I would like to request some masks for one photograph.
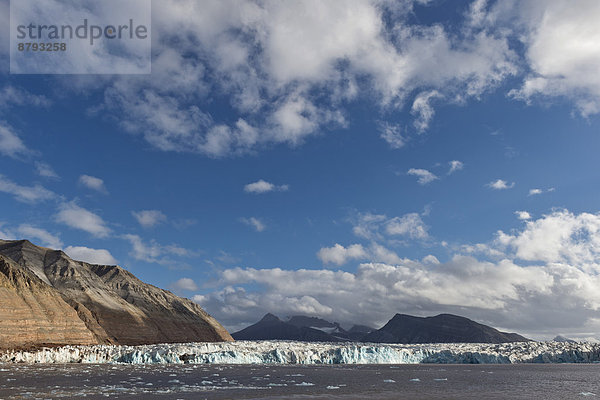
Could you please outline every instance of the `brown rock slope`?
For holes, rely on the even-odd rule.
[[[34,344],[97,344],[97,339],[79,317],[77,312],[64,300],[59,292],[45,283],[34,274],[27,270],[23,269],[6,257],[0,255],[0,348],[10,348],[28,346]]]
[[[192,301],[178,297],[169,292],[144,283],[127,271],[117,266],[95,265],[73,260],[61,251],[48,249],[36,246],[27,241],[0,241],[0,254],[11,259],[20,271],[48,291],[59,294],[65,304],[69,305],[71,314],[76,313],[80,322],[84,324],[96,343],[131,344],[170,343],[200,341],[228,341],[233,340],[227,331],[213,318]],[[4,330],[5,321],[3,316],[9,311],[3,299],[0,305],[0,331]],[[40,310],[31,308],[31,314],[36,316],[26,320],[33,327],[37,327],[36,322],[44,312]],[[88,343],[89,340],[66,338],[55,343]],[[55,342],[39,338],[36,343]],[[20,296],[22,290],[16,290]]]

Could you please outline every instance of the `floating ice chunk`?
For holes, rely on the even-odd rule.
[[[295,384],[295,386],[314,386],[314,383],[306,382],[303,381],[303,382]]]
[[[420,379],[418,378],[413,378],[409,380],[412,382],[420,382]]]
[[[596,394],[591,392],[582,392],[578,394],[581,394],[579,395],[586,396],[596,396]]]
[[[338,386],[327,386],[326,389],[331,390],[335,390],[341,388]]]
[[[396,381],[392,379],[386,379],[382,381],[385,383],[395,383]]]
[[[449,379],[445,378],[434,378],[434,381],[446,381]]]

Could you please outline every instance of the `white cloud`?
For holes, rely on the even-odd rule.
[[[392,149],[398,149],[403,147],[406,143],[406,138],[402,136],[401,127],[397,125],[392,125],[387,123],[383,123],[380,128],[380,133],[381,131],[380,137],[386,141]]]
[[[120,236],[125,240],[129,241],[132,247],[130,254],[134,259],[151,263],[155,263],[163,265],[172,266],[178,262],[168,257],[170,256],[185,257],[193,255],[190,251],[177,245],[162,245],[153,240],[148,243],[143,240],[140,236],[132,234],[127,234]]]
[[[275,191],[285,191],[289,190],[289,185],[275,185],[269,182],[268,182],[261,179],[257,181],[244,186],[244,191],[248,193],[253,193],[258,194],[270,192]]]
[[[522,229],[511,234],[500,233],[489,245],[479,244],[472,247],[471,253],[494,257],[495,261],[479,260],[472,256],[455,254],[447,261],[440,262],[434,255],[428,255],[421,261],[397,258],[394,262],[364,262],[353,272],[324,269],[279,269],[232,268],[221,271],[218,285],[213,292],[196,297],[198,301],[220,320],[227,324],[253,323],[267,311],[288,315],[300,312],[335,319],[343,323],[364,323],[379,327],[397,312],[426,315],[442,312],[457,313],[499,327],[526,334],[540,336],[556,335],[556,331],[585,336],[600,309],[600,293],[597,289],[600,283],[600,214],[575,214],[562,210],[525,223]],[[364,249],[368,260],[377,255],[377,249]]]
[[[103,180],[99,178],[87,175],[81,175],[79,178],[79,183],[84,186],[90,189],[103,193],[107,193]]]
[[[330,264],[342,265],[353,259],[363,259],[367,257],[367,253],[361,244],[355,244],[345,247],[337,243],[332,247],[326,247],[322,248],[318,251],[317,256],[324,264]]]
[[[51,178],[57,179],[60,177],[58,175],[50,165],[46,163],[42,162],[36,162],[35,165],[36,171],[40,177]]]
[[[530,196],[539,195],[545,193],[550,193],[555,191],[555,189],[556,188],[552,187],[545,190],[537,188],[531,189],[529,191],[528,196]]]
[[[440,264],[440,262],[437,257],[434,256],[430,254],[426,256],[420,261],[424,264],[427,265],[427,264],[434,265]]]
[[[424,169],[418,169],[412,168],[408,170],[407,174],[410,175],[417,176],[418,178],[418,183],[422,185],[425,185],[437,179],[438,179],[438,177],[429,171]]]
[[[358,214],[355,222],[354,220],[353,232],[356,236],[371,240],[379,239],[382,237],[379,231],[381,226],[383,222],[387,220],[387,216],[369,213],[365,213],[363,214]]]
[[[198,287],[196,283],[192,279],[188,278],[182,278],[177,281],[171,284],[170,287],[171,288],[177,291],[194,291],[198,290]]]
[[[2,121],[0,121],[0,154],[14,158],[20,155],[26,155],[31,153],[29,149],[27,148],[19,137],[9,125]]]
[[[515,211],[515,214],[519,220],[528,220],[532,218],[532,217],[529,212],[525,211]]]
[[[52,192],[37,183],[33,186],[22,186],[15,183],[0,174],[0,192],[7,193],[13,195],[16,200],[27,203],[36,203],[41,201],[53,199],[57,196]]]
[[[266,226],[264,222],[259,219],[255,217],[252,217],[248,218],[241,218],[240,221],[245,224],[254,228],[257,232],[261,232],[265,230]]]
[[[329,248],[321,248],[317,254],[318,258],[325,264],[334,264],[339,266],[344,264],[353,259],[360,260],[358,259],[366,260],[366,259],[378,262],[391,263],[399,263],[403,261],[395,252],[373,241],[367,249],[360,244],[354,244],[347,247],[337,244]]]
[[[104,238],[108,236],[111,231],[101,217],[94,213],[79,206],[73,202],[68,203],[64,203],[60,206],[60,210],[56,215],[56,221],[64,224],[72,228],[82,230],[91,234],[96,237]]]
[[[399,216],[390,218],[385,215],[367,213],[363,214],[358,214],[353,223],[353,233],[357,236],[375,242],[384,240],[386,236],[403,236],[407,238],[424,240],[428,238],[428,228],[418,213],[409,213]]]
[[[414,125],[418,132],[421,133],[427,130],[435,112],[430,103],[432,99],[438,98],[443,96],[436,90],[433,90],[425,92],[419,93],[415,99],[411,108],[411,114],[416,117]]]
[[[485,185],[491,189],[498,190],[504,190],[513,188],[516,184],[513,182],[509,184],[507,181],[500,179],[496,180],[489,183]]]
[[[529,192],[529,196],[542,194],[544,192],[540,189],[534,188],[536,189],[530,189]]]
[[[362,263],[355,273],[325,270],[298,270],[235,268],[222,271],[221,282],[226,288],[198,299],[217,318],[226,322],[240,320],[251,322],[267,310],[289,315],[297,311],[295,304],[305,298],[311,299],[310,314],[325,317],[333,316],[342,323],[363,323],[379,327],[397,312],[417,313],[459,310],[461,314],[474,315],[480,310],[492,315],[501,316],[503,309],[518,303],[525,294],[540,296],[548,292],[552,282],[551,276],[538,267],[520,267],[506,260],[497,265],[490,263],[483,263],[469,257],[457,256],[449,262],[439,265],[432,263],[425,265],[418,262],[407,260],[397,265],[382,263]],[[247,292],[241,285],[254,285],[255,283],[264,288],[262,292]],[[271,299],[279,299],[276,306]]]
[[[117,261],[108,250],[102,249],[96,249],[80,246],[69,246],[64,249],[65,253],[70,257],[75,260],[86,262],[91,264],[108,265],[116,265]]]
[[[495,11],[497,18],[504,18],[511,25],[519,22],[522,26],[520,38],[526,46],[526,57],[530,71],[520,88],[510,93],[513,97],[530,101],[539,96],[548,98],[557,97],[565,97],[574,102],[577,109],[584,116],[600,113],[600,78],[597,73],[600,62],[600,33],[597,28],[597,22],[600,18],[600,3],[593,0],[579,0],[575,5],[556,0],[539,2],[499,2]]]
[[[132,211],[132,214],[137,221],[141,226],[145,228],[149,228],[159,224],[167,221],[167,217],[161,211],[157,210],[144,210],[140,211]]]
[[[389,220],[386,224],[386,232],[390,235],[398,235],[407,236],[413,239],[428,239],[427,227],[422,220],[420,214],[415,213],[404,214],[402,217],[396,217]]]
[[[333,1],[301,0],[285,4],[275,1],[224,0],[200,4],[192,0],[157,2],[154,12],[162,16],[153,26],[157,33],[153,48],[153,76],[134,79],[122,77],[110,78],[104,93],[105,102],[96,110],[112,112],[126,130],[140,134],[152,145],[162,150],[197,152],[213,157],[251,152],[273,143],[300,144],[309,136],[318,134],[330,128],[346,127],[346,109],[350,102],[365,98],[376,99],[382,109],[390,107],[400,111],[406,103],[412,105],[419,130],[425,130],[434,114],[431,102],[434,98],[460,103],[495,88],[507,77],[516,74],[515,54],[509,47],[507,37],[479,26],[449,31],[440,24],[426,26],[411,24],[412,4],[375,1]],[[214,92],[226,97],[236,118],[234,123],[215,122],[203,107]],[[395,148],[405,142],[398,132],[389,131],[382,136]]]
[[[450,168],[448,172],[448,174],[451,174],[464,168],[464,166],[463,162],[456,160],[454,160],[449,162]]]
[[[0,222],[0,232],[0,238],[6,240],[18,240],[18,238],[13,234],[12,230],[4,228],[5,223],[1,221]]]
[[[0,109],[6,107],[15,105],[20,106],[48,107],[51,103],[48,98],[42,95],[35,95],[21,88],[9,85],[6,85],[0,91]]]
[[[600,272],[600,255],[600,214],[594,214],[584,213],[576,215],[566,210],[556,211],[537,220],[527,222],[525,229],[517,234],[512,235],[499,231],[497,242],[515,251],[514,256],[520,259],[530,261],[542,261],[550,263],[568,263],[582,269],[589,265]]]
[[[54,249],[62,249],[63,244],[59,237],[43,229],[27,224],[21,224],[17,229],[18,233],[26,239],[33,241],[39,240],[43,246],[48,247]]]

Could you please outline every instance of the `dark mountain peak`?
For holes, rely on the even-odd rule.
[[[339,341],[339,339],[321,330],[306,326],[297,326],[287,321],[283,321],[269,312],[258,322],[232,334],[232,337],[237,340],[291,340],[321,342],[330,342]]]
[[[384,327],[365,336],[362,341],[376,342],[416,344],[421,343],[448,343],[452,342],[469,343],[499,343],[525,341],[529,340],[517,334],[501,332],[494,328],[476,322],[461,316],[450,314],[441,314],[429,317],[421,317],[404,314],[396,314]]]
[[[264,323],[283,322],[278,317],[271,313],[267,313],[267,314],[263,316],[263,318],[258,322],[260,323]]]
[[[398,313],[394,315],[394,316],[388,323],[392,321],[410,320],[419,319],[422,317],[419,317],[406,314],[400,313]]]

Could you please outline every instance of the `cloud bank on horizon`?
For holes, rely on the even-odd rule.
[[[88,262],[123,263],[160,287],[169,287],[193,298],[230,328],[252,323],[267,312],[316,315],[350,323],[382,324],[396,312],[426,313],[455,312],[505,328],[542,336],[560,333],[600,337],[598,285],[600,230],[595,154],[600,98],[600,3],[594,0],[502,1],[475,0],[459,4],[422,0],[297,0],[285,2],[270,0],[169,0],[153,2],[152,75],[17,76],[8,74],[8,1],[1,0],[0,61],[0,171],[0,237],[26,237]]]

